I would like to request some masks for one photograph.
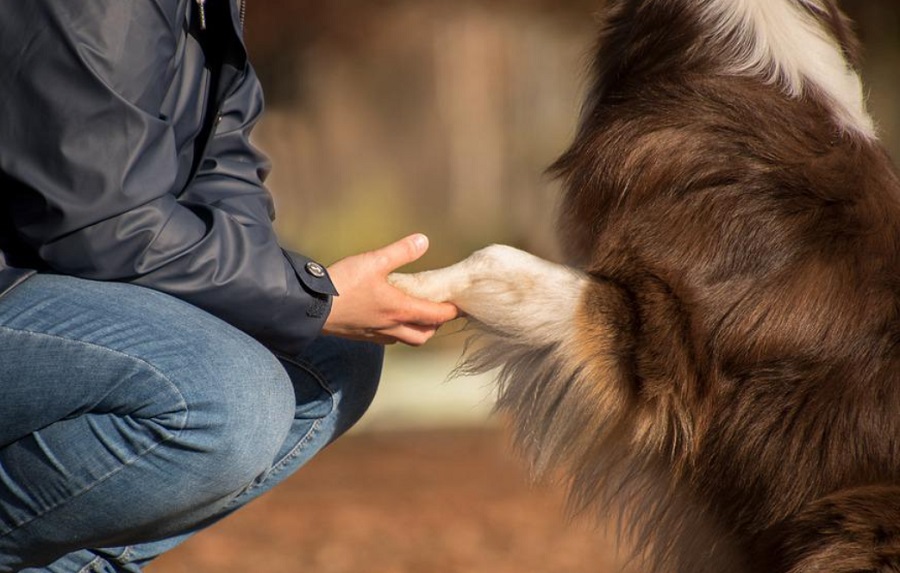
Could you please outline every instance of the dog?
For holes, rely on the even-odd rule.
[[[491,246],[446,269],[390,277],[396,286],[419,297],[456,303],[486,339],[462,367],[469,372],[499,368],[498,410],[511,414],[514,438],[539,474],[563,474],[574,510],[615,517],[643,558],[643,570],[685,573],[832,573],[900,571],[900,178],[877,137],[857,71],[859,47],[848,19],[832,0],[614,0],[606,7],[592,81],[574,143],[552,168],[564,185],[558,226],[567,264],[556,264],[506,246]]]

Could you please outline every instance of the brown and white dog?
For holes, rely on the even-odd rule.
[[[517,440],[538,469],[564,472],[576,508],[615,514],[647,557],[646,570],[686,573],[819,573],[900,571],[900,181],[874,130],[855,68],[857,49],[848,21],[831,0],[616,0],[606,16],[591,89],[576,140],[554,168],[566,184],[559,231],[570,265],[553,264],[508,247],[492,246],[447,269],[392,277],[399,287],[432,300],[456,302],[487,335],[489,343],[469,358],[468,369],[500,368],[498,408],[511,414]]]

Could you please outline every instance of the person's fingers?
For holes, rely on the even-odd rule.
[[[429,240],[424,234],[414,234],[375,251],[370,252],[369,255],[375,262],[376,267],[386,275],[403,266],[419,259],[426,253],[429,247]]]
[[[408,324],[394,327],[382,332],[404,344],[415,347],[421,346],[428,342],[435,334],[438,330],[438,326],[421,326]]]
[[[328,334],[348,339],[373,343],[383,345],[393,345],[397,343],[401,343],[417,347],[423,345],[435,335],[440,326],[436,325],[398,324],[374,330],[362,330],[334,332]]]
[[[364,341],[386,346],[391,346],[396,344],[400,341],[392,336],[381,334],[372,334],[372,335],[359,339]]]
[[[329,333],[332,335],[351,340],[366,342],[382,345],[393,345],[399,342],[395,337],[380,331],[350,331],[348,332],[341,332]]]
[[[436,303],[422,299],[415,298],[398,291],[400,298],[396,306],[398,310],[397,318],[399,322],[424,326],[439,326],[459,317],[460,313],[459,309],[451,303],[443,302]]]

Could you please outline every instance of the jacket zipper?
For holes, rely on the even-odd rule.
[[[196,4],[197,4],[201,30],[206,30],[207,26],[206,19],[206,14],[205,7],[207,0],[195,0]],[[245,22],[246,10],[246,0],[239,0],[239,17],[241,29],[243,31]]]
[[[198,10],[200,30],[206,30],[207,26],[206,19],[205,5],[207,0],[195,0]]]

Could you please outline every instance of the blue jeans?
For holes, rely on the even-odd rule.
[[[155,557],[275,486],[357,421],[369,405],[377,387],[383,355],[382,347],[324,337],[313,343],[301,357],[276,357],[254,339],[203,311],[164,294],[131,285],[88,281],[69,277],[39,275],[24,282],[0,301],[0,572],[137,572]]]

